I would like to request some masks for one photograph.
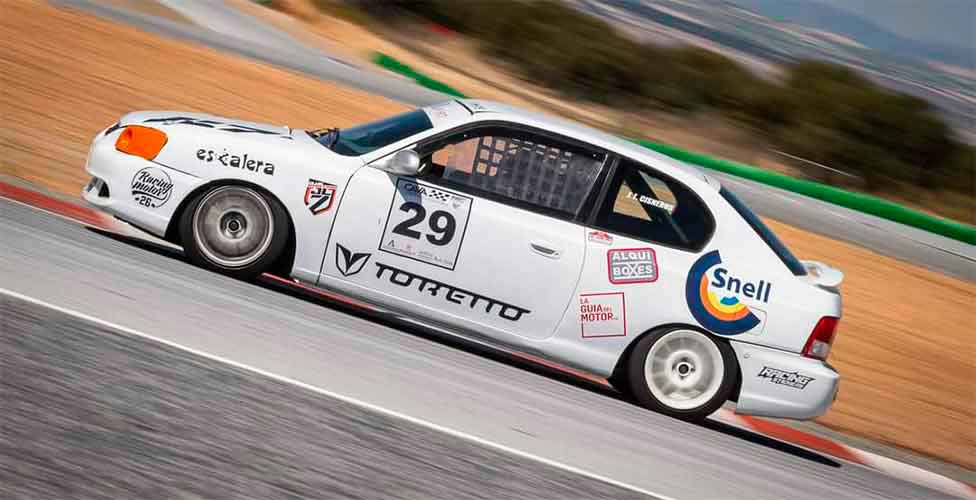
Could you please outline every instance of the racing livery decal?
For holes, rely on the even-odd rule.
[[[250,133],[266,135],[273,135],[284,139],[293,140],[292,136],[275,131],[267,130],[240,124],[227,123],[209,119],[200,119],[191,117],[179,116],[147,119],[141,123],[159,123],[163,125],[172,125],[176,124],[189,125],[206,128],[211,128],[227,132],[236,133]]]
[[[746,282],[730,274],[729,270],[721,266],[722,261],[718,249],[701,256],[691,267],[686,282],[686,301],[693,316],[704,328],[721,335],[738,335],[751,330],[760,324],[765,313],[757,308],[751,308],[738,299],[740,295],[758,302],[768,303],[772,285],[762,280],[757,283]]]
[[[408,179],[398,179],[379,250],[453,271],[455,267],[468,222],[473,199],[428,185],[423,185]]]
[[[304,196],[304,202],[314,216],[326,212],[332,207],[335,193],[337,188],[336,185],[313,179],[309,179]]]
[[[633,248],[631,249],[615,249],[607,251],[608,278],[611,284],[626,284],[655,282],[658,277],[658,270],[655,251],[650,248]]]
[[[266,162],[261,160],[257,160],[245,153],[243,156],[236,154],[230,153],[225,149],[219,152],[211,149],[198,149],[196,152],[196,158],[202,162],[206,163],[217,162],[224,166],[248,170],[257,172],[258,171],[270,176],[274,176],[275,166],[270,162]]]
[[[579,305],[581,332],[582,338],[620,337],[627,336],[625,294],[621,292],[610,292],[606,293],[597,293],[579,294]]]
[[[360,272],[371,257],[371,253],[358,253],[352,252],[337,242],[336,247],[336,266],[340,273],[345,277],[350,277]]]
[[[812,377],[801,375],[797,372],[789,372],[774,368],[764,366],[762,370],[759,372],[758,377],[767,379],[772,383],[786,386],[798,389],[805,389],[808,383],[816,379]]]
[[[155,167],[147,167],[138,171],[133,178],[131,182],[131,193],[136,203],[142,206],[153,208],[157,208],[163,206],[169,199],[172,193],[173,184],[168,174],[159,168]]]
[[[384,264],[376,262],[376,279],[382,279],[384,272],[389,271],[389,282],[406,288],[411,286],[416,279],[419,283],[416,290],[421,293],[428,292],[431,296],[438,297],[439,290],[445,290],[443,297],[449,302],[456,304],[467,304],[469,308],[474,309],[479,302],[484,304],[484,312],[490,314],[497,307],[497,316],[512,321],[519,321],[524,314],[530,314],[530,310],[516,306],[428,278]]]

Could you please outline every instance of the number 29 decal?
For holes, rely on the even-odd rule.
[[[379,250],[453,271],[457,261],[473,202],[472,198],[406,179],[398,179]]]
[[[416,202],[408,201],[399,206],[399,211],[412,212],[413,216],[397,224],[391,232],[418,240],[422,238],[422,233],[412,228],[426,220],[431,232],[425,235],[426,240],[435,246],[443,246],[449,244],[453,238],[456,231],[456,219],[451,213],[443,210],[436,210],[431,213],[428,220],[427,211],[424,206]]]

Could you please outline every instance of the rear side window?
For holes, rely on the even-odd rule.
[[[632,160],[622,159],[611,181],[607,196],[597,215],[596,225],[607,230],[635,238],[689,250],[697,250],[703,247],[710,237],[714,228],[713,219],[704,204],[690,189],[671,179],[642,168]]]
[[[794,275],[798,276],[802,276],[807,274],[806,270],[802,264],[768,226],[737,197],[730,191],[724,187],[719,191],[723,197],[739,214],[765,242]]]

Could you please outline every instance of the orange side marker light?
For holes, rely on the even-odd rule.
[[[159,130],[153,128],[135,125],[130,125],[125,128],[116,141],[116,149],[121,152],[141,157],[147,160],[153,160],[159,153],[168,140],[166,134]]]

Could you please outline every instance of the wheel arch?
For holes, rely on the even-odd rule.
[[[613,370],[609,379],[611,385],[620,390],[626,386],[626,369],[627,363],[635,347],[642,338],[665,329],[674,328],[679,328],[693,330],[702,333],[715,340],[729,345],[729,338],[716,335],[698,326],[685,323],[666,323],[650,328],[632,339],[618,358]],[[738,359],[735,358],[736,377],[733,390],[729,398],[732,401],[737,401],[741,387],[742,380],[741,369]]]
[[[290,273],[294,263],[296,245],[295,224],[291,213],[280,199],[265,187],[245,180],[222,178],[206,182],[195,188],[183,198],[171,217],[166,230],[164,240],[182,246],[182,242],[180,237],[179,224],[185,211],[195,198],[215,187],[234,185],[251,188],[279,204],[287,215],[288,231],[287,241],[285,249],[272,267],[277,273]]]

